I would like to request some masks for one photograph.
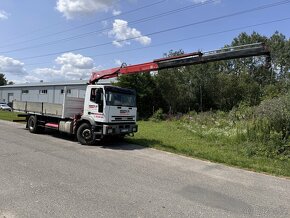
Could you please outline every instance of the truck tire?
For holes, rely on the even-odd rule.
[[[87,123],[82,123],[84,124],[81,124],[79,128],[77,130],[77,138],[79,142],[83,145],[90,145],[94,144],[94,138],[92,130],[91,125]]]
[[[29,131],[29,132],[34,133],[38,133],[40,129],[38,128],[37,124],[37,120],[36,116],[30,116],[27,122],[27,127]]]

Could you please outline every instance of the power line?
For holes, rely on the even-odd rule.
[[[97,57],[111,55],[115,54],[119,54],[136,51],[146,49],[158,47],[170,44],[179,43],[179,42],[188,41],[193,39],[197,39],[202,38],[213,36],[225,33],[237,31],[249,28],[261,26],[269,24],[276,23],[288,20],[290,20],[290,17],[286,17],[288,18],[285,18],[269,21],[256,24],[239,27],[226,30],[199,35],[189,37],[177,40],[168,41],[163,43],[161,43],[154,45],[143,47],[141,47],[133,49],[129,49],[121,51],[115,52],[101,53],[90,58],[95,58]],[[49,62],[43,62],[39,63],[25,64],[25,66],[31,66],[35,65],[51,63],[51,61]]]
[[[9,41],[17,39],[22,38],[27,35],[30,35],[35,33],[40,32],[43,30],[46,30],[59,25],[63,23],[65,23],[65,21],[60,21],[62,22],[53,23],[55,24],[50,24],[46,26],[38,28],[33,29],[29,32],[23,33],[23,34],[19,36],[19,35],[18,33],[16,37],[12,37],[7,40]],[[116,2],[112,4],[112,6],[116,5]],[[120,15],[114,15],[112,16],[116,16],[116,17]],[[1,46],[0,48],[3,47],[7,47],[5,46]],[[12,45],[15,43],[11,44]]]
[[[166,29],[146,34],[146,36],[150,36],[159,34],[172,31],[181,29],[196,25],[210,22],[223,19],[226,18],[244,14],[256,11],[265,9],[270,8],[284,4],[286,4],[290,2],[290,0],[279,1],[281,2],[264,5],[250,9],[245,10],[225,15],[196,22],[171,28]],[[56,55],[64,53],[78,51],[108,45],[110,44],[114,41],[112,41],[104,43],[87,46],[63,51],[45,54],[35,56],[25,57],[21,59],[23,60],[32,59],[42,57],[44,57]],[[140,36],[136,37],[131,37],[126,39],[120,40],[115,40],[115,42],[119,42],[119,43],[131,40],[137,39],[142,37],[144,36]]]
[[[145,49],[150,48],[157,47],[170,44],[177,43],[194,39],[203,38],[207,37],[221,34],[225,33],[230,32],[241,30],[253,27],[261,26],[274,23],[290,20],[290,17],[289,17],[281,19],[275,20],[274,20],[266,22],[240,27],[230,29],[216,32],[205,34],[194,36],[177,40],[174,40],[163,43],[158,44],[150,46],[136,48],[134,49],[130,49],[117,52],[104,53],[93,56],[94,58],[96,57],[109,55],[114,54],[124,53],[133,51]]]
[[[168,1],[166,0],[162,0],[144,6],[127,11],[124,12],[119,15],[114,15],[104,18],[100,19],[90,22],[80,25],[57,32],[45,35],[28,40],[17,42],[19,43],[13,43],[7,44],[3,46],[0,46],[0,48],[8,47],[12,45],[17,45],[37,40],[46,38],[68,32],[78,29],[85,28],[83,27],[89,26],[96,23],[112,19],[113,18],[119,17],[119,16],[128,14],[145,9],[146,8],[154,6],[162,3]]]
[[[16,49],[5,51],[1,51],[1,53],[5,54],[12,53],[29,49],[42,47],[59,43],[69,41],[86,37],[90,36],[90,35],[99,33],[112,29],[110,28],[105,28],[98,30],[80,34],[78,35],[65,38],[52,41],[32,46],[24,47]],[[152,20],[158,19],[162,17],[167,16],[187,10],[199,7],[208,4],[216,2],[216,0],[211,0],[209,1],[203,2],[189,5],[187,6],[172,10],[146,17],[131,21],[128,22],[130,25],[145,22]]]

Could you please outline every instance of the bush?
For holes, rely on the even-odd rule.
[[[193,134],[209,140],[216,141],[220,144],[225,143],[230,143],[236,146],[247,156],[264,156],[274,158],[290,158],[290,139],[289,135],[290,131],[290,95],[268,100],[264,100],[259,106],[250,107],[245,103],[241,103],[239,106],[228,113],[217,111],[219,112],[212,112],[212,111],[200,113],[191,112],[183,117],[181,121],[182,127],[188,130]]]
[[[281,140],[286,141],[287,141],[289,137],[290,127],[290,94],[289,96],[285,96],[268,100],[263,101],[260,105],[255,108],[254,115],[256,118],[258,122],[264,122],[265,127],[260,130],[266,134],[276,133],[280,135]]]
[[[275,98],[268,100],[264,100],[260,105],[253,108],[252,111],[252,118],[247,123],[246,139],[250,141],[256,142],[260,144],[260,150],[264,150],[264,153],[268,156],[284,154],[284,155],[289,156],[290,152],[289,136],[290,130],[290,95]]]
[[[165,120],[165,116],[162,109],[160,108],[156,111],[155,111],[150,120],[154,121],[157,122],[155,121],[160,121]]]

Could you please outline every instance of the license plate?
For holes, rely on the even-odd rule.
[[[122,133],[130,131],[127,129],[121,129],[121,131]]]

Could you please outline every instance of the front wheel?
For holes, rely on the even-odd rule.
[[[77,138],[79,142],[83,145],[92,145],[94,142],[94,137],[93,133],[94,134],[91,127],[88,123],[84,123],[82,124],[81,124],[77,131]]]

